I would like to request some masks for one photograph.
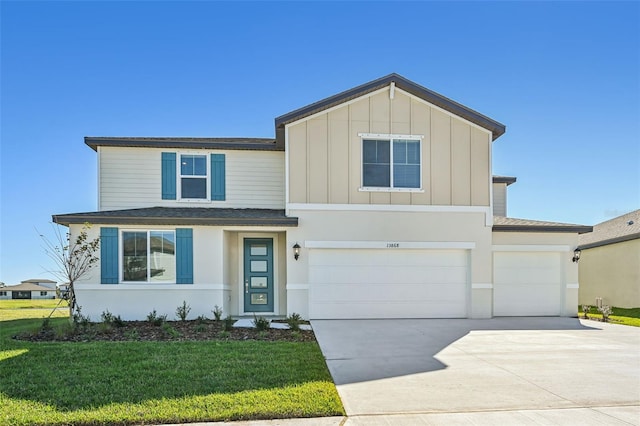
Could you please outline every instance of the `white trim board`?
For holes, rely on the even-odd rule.
[[[391,250],[414,249],[473,249],[477,246],[475,242],[418,242],[396,241],[303,241],[304,248],[313,249],[382,249]]]
[[[569,252],[571,249],[571,247],[567,245],[492,245],[492,251],[497,252]]]

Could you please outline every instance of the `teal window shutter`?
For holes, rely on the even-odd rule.
[[[162,159],[161,169],[162,177],[162,200],[176,200],[176,153],[162,152]]]
[[[118,228],[108,227],[102,227],[100,231],[100,252],[101,274],[101,284],[118,284],[119,269],[118,266]]]
[[[178,228],[176,231],[176,284],[193,284],[193,233],[191,228]]]
[[[225,154],[211,154],[211,200],[218,201],[224,201],[226,197],[226,192],[225,188],[226,184],[225,179]]]

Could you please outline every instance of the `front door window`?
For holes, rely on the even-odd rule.
[[[273,286],[273,239],[269,238],[248,238],[244,240],[244,312],[273,312],[274,308],[273,295],[274,295]]]

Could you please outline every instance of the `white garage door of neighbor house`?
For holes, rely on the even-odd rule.
[[[560,315],[563,301],[563,286],[562,261],[561,253],[557,252],[495,252],[494,257],[494,316],[553,316]]]
[[[363,249],[311,249],[309,255],[309,300],[310,318],[315,319],[402,318],[467,318],[468,270],[468,256],[466,250],[433,250],[415,249],[389,250]]]

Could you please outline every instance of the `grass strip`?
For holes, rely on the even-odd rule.
[[[75,343],[58,342],[38,343],[12,340],[11,336],[23,331],[37,329],[42,322],[36,318],[0,322],[0,425],[44,425],[69,424],[74,425],[172,423],[343,415],[344,411],[317,342],[219,341],[195,342],[97,342]],[[66,327],[69,319],[61,318],[52,321],[54,327]]]

